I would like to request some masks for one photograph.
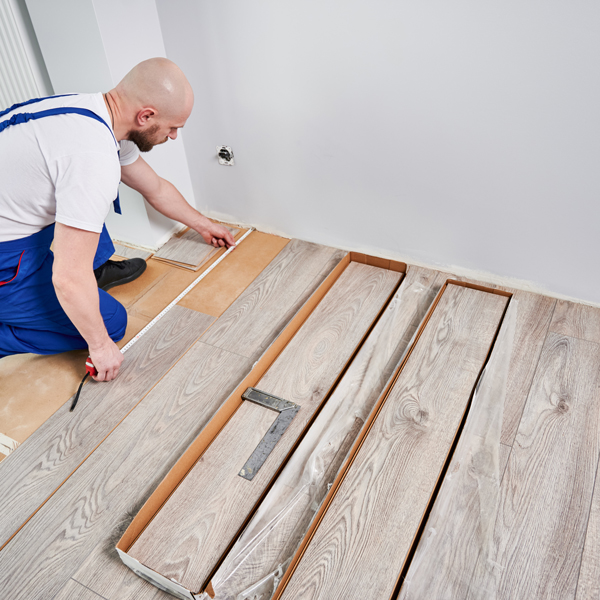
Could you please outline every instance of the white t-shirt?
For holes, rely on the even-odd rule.
[[[118,147],[111,129],[93,118],[77,114],[49,116],[9,127],[0,133],[0,242],[26,237],[55,222],[94,232],[101,232],[104,221],[117,195],[122,166],[132,164],[139,157],[139,150],[132,142],[125,140],[120,143],[120,159],[117,153]],[[102,93],[67,96],[46,100],[19,108],[0,118],[0,123],[18,113],[35,112],[58,107],[76,107],[89,109],[103,119],[110,127],[111,121]]]

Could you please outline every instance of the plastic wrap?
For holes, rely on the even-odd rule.
[[[399,600],[421,600],[425,598],[446,599],[472,599],[491,600],[496,596],[493,590],[472,589],[471,580],[478,555],[489,570],[498,568],[493,559],[493,530],[499,503],[499,490],[503,463],[500,443],[509,367],[513,349],[518,306],[516,300],[511,299],[490,358],[478,383],[466,422],[439,493],[433,507],[400,591]]]
[[[269,600],[304,536],[356,438],[383,389],[407,350],[420,322],[426,313],[438,289],[431,286],[428,276],[415,269],[416,275],[404,281],[309,431],[292,456],[244,531],[238,539],[211,581],[217,600]]]

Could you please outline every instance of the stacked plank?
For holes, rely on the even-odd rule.
[[[250,403],[243,403],[187,476],[130,549],[129,554],[148,567],[192,590],[199,590],[263,494],[298,439],[302,434],[399,282],[401,273],[353,262],[345,270],[327,294],[255,387],[265,392],[300,405],[301,409],[251,482],[239,476],[239,471],[274,421],[274,412]]]
[[[211,580],[212,591],[216,600],[234,600],[246,593],[251,597],[270,597],[283,569],[289,562],[306,533],[315,514],[375,403],[409,347],[412,337],[435,296],[446,279],[443,275],[426,269],[411,267],[398,290],[310,429],[261,504],[254,516]]]
[[[201,266],[222,249],[216,248],[205,242],[201,235],[192,229],[188,229],[181,235],[172,238],[153,255],[155,259],[188,269],[195,271],[199,270]],[[231,227],[226,227],[234,237],[241,230]]]

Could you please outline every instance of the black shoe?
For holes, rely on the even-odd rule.
[[[107,290],[116,286],[131,282],[139,277],[146,269],[146,261],[140,258],[118,261],[109,260],[93,271],[100,289]]]

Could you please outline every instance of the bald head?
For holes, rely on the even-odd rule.
[[[165,58],[152,58],[137,64],[114,89],[103,95],[111,117],[114,132],[117,140],[128,139],[137,144],[141,151],[148,151],[156,145],[177,137],[177,130],[183,127],[192,110],[194,97],[192,89],[184,74],[175,63]]]
[[[193,104],[193,91],[185,76],[176,64],[165,58],[153,58],[144,61],[135,66],[122,80],[117,86],[116,90],[120,97],[129,107],[140,110],[144,108],[153,108],[162,118],[181,118],[186,119],[190,114]]]

